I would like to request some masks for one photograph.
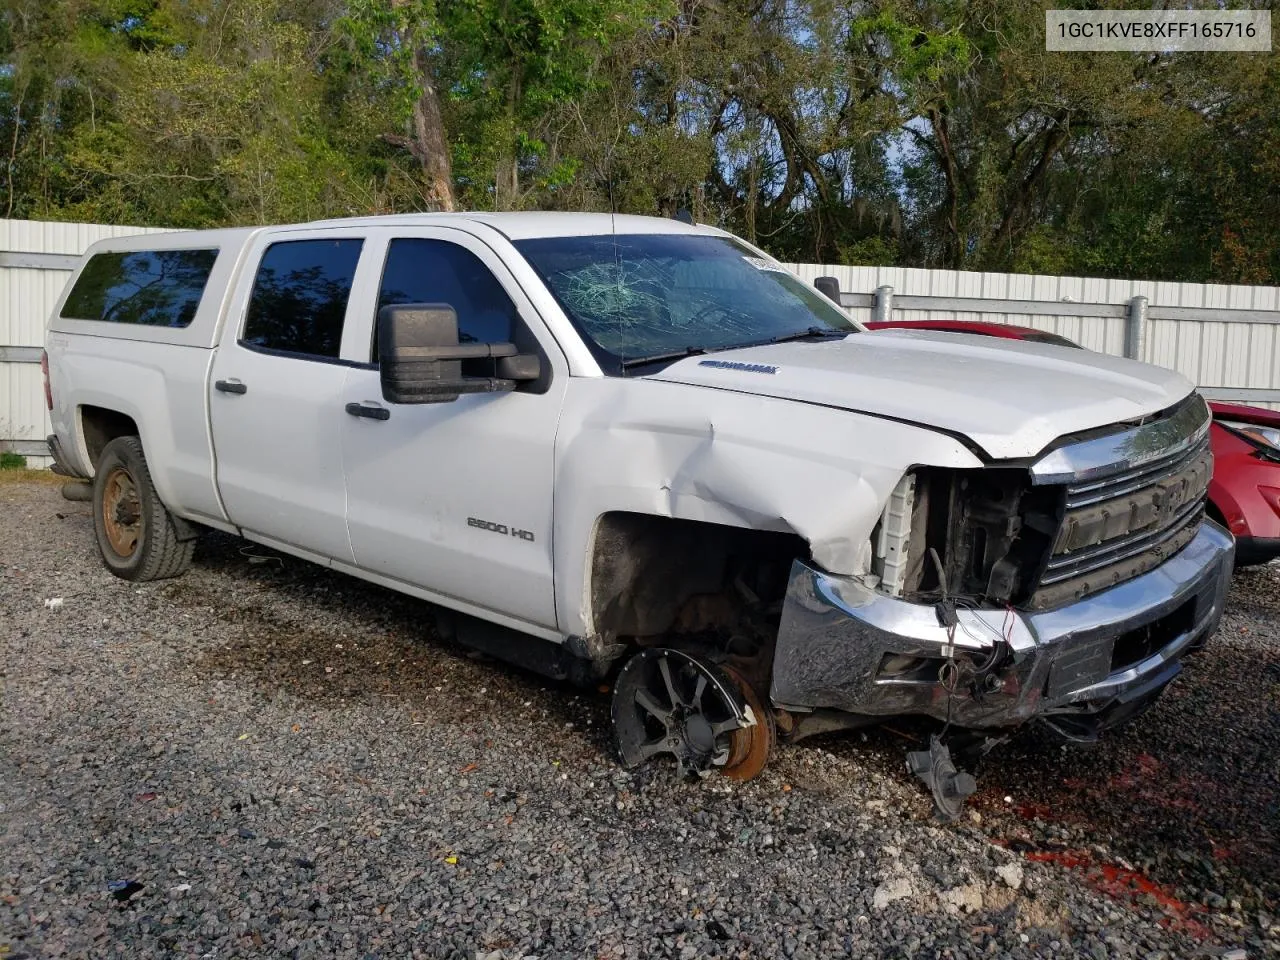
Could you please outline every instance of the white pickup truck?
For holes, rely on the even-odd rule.
[[[399,216],[111,239],[92,246],[60,300],[46,337],[52,452],[62,473],[92,481],[95,527],[105,565],[126,580],[180,575],[203,527],[225,531],[430,601],[461,642],[556,677],[612,683],[614,731],[626,765],[670,754],[679,773],[757,774],[776,741],[893,716],[920,715],[993,738],[1034,719],[1073,739],[1088,739],[1148,706],[1219,623],[1233,540],[1203,516],[1210,466],[1207,405],[1184,378],[1165,369],[1050,345],[911,331],[871,333],[761,251],[718,229],[646,217],[534,213]],[[914,767],[942,799],[966,793],[937,744]]]

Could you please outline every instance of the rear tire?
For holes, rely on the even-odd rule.
[[[92,500],[96,539],[105,565],[112,574],[129,581],[151,581],[179,576],[189,566],[194,549],[194,538],[180,539],[174,519],[155,492],[139,437],[125,436],[114,439],[104,447],[96,467]]]

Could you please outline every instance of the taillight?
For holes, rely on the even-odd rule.
[[[50,381],[48,356],[47,351],[42,351],[41,362],[41,368],[43,376],[44,392],[47,408],[49,411],[53,411],[53,402]]]

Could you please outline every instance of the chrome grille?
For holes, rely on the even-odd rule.
[[[1057,464],[1073,459],[1083,461],[1082,450],[1092,455],[1109,446],[1109,455],[1125,454],[1102,469],[1081,469],[1066,486],[1065,513],[1031,605],[1048,606],[1109,587],[1153,568],[1190,542],[1201,524],[1212,464],[1208,433],[1209,415],[1202,399],[1195,394],[1168,415],[1112,436],[1058,449],[1052,456]]]
[[[1067,509],[1069,510],[1114,498],[1139,490],[1176,472],[1184,462],[1202,454],[1208,446],[1207,438],[1189,453],[1181,451],[1105,480],[1071,485],[1068,490]]]
[[[1041,581],[1042,585],[1052,585],[1102,569],[1140,555],[1147,551],[1152,551],[1156,560],[1162,559],[1172,551],[1160,549],[1179,539],[1179,534],[1198,525],[1203,516],[1203,499],[1189,505],[1179,513],[1169,526],[1133,536],[1117,538],[1119,542],[1107,541],[1093,548],[1071,553],[1056,554],[1047,566]]]

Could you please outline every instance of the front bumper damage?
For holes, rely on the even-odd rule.
[[[792,568],[774,659],[771,698],[776,706],[791,711],[835,710],[867,717],[922,715],[969,730],[1002,731],[1039,718],[1072,739],[1092,739],[1098,731],[1140,712],[1181,669],[1181,658],[1203,646],[1219,623],[1234,553],[1231,536],[1206,520],[1190,543],[1161,565],[1127,582],[1055,609],[1025,613],[1009,609],[961,609],[950,639],[935,607],[891,598],[851,578],[833,576],[798,560]]]

